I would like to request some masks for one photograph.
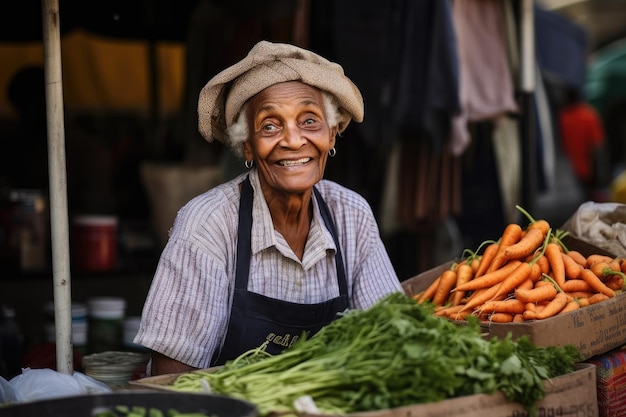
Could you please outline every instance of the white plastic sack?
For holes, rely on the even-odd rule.
[[[568,230],[571,234],[580,239],[603,249],[616,256],[626,256],[626,205],[619,203],[599,203],[588,201],[579,206],[576,212],[563,226],[563,230]]]
[[[16,376],[9,381],[9,383],[17,395],[17,400],[21,402],[70,396],[89,394],[102,394],[112,392],[112,389],[107,385],[79,372],[75,372],[71,375],[64,374],[50,369],[34,369],[26,368],[22,370],[22,374]]]
[[[18,402],[17,394],[13,388],[8,381],[4,378],[0,377],[0,408],[4,404],[9,404],[13,403]]]

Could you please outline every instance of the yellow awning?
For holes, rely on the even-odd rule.
[[[147,41],[100,37],[78,29],[65,35],[61,38],[64,106],[68,109],[105,110],[147,112],[150,107],[150,88],[149,45]],[[159,41],[156,45],[156,66],[159,113],[169,113],[177,111],[181,104],[184,86],[185,43]],[[6,96],[6,87],[15,73],[25,66],[34,65],[43,65],[43,46],[41,42],[21,42],[19,43],[0,43],[0,86],[4,94],[0,94],[0,113],[13,112]]]

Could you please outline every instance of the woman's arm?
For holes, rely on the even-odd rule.
[[[170,358],[164,355],[157,352],[153,352],[151,356],[151,376],[162,375],[162,374],[181,373],[188,372],[197,369],[191,366],[185,364],[176,360]]]

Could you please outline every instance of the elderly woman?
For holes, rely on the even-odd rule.
[[[381,238],[371,208],[361,196],[323,177],[327,159],[335,154],[336,136],[346,128],[351,119],[363,121],[363,104],[361,94],[339,66],[309,51],[290,45],[262,41],[255,46],[243,60],[217,75],[206,84],[199,96],[199,130],[206,139],[223,141],[242,158],[249,171],[194,198],[180,210],[160,260],[144,307],[141,325],[135,342],[152,350],[151,374],[182,372],[220,364],[260,345],[272,354],[279,353],[304,334],[312,335],[346,309],[365,309],[387,294],[402,290]]]

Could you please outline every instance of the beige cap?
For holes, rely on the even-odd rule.
[[[364,110],[362,95],[358,89],[345,74],[342,67],[310,51],[288,44],[261,41],[255,45],[244,59],[219,73],[208,82],[200,92],[198,106],[199,130],[203,137],[209,142],[215,139],[224,142],[227,128],[232,125],[246,101],[269,86],[288,81],[299,81],[331,93],[336,99],[343,117],[339,121],[339,132],[344,131],[351,119],[362,123]]]

